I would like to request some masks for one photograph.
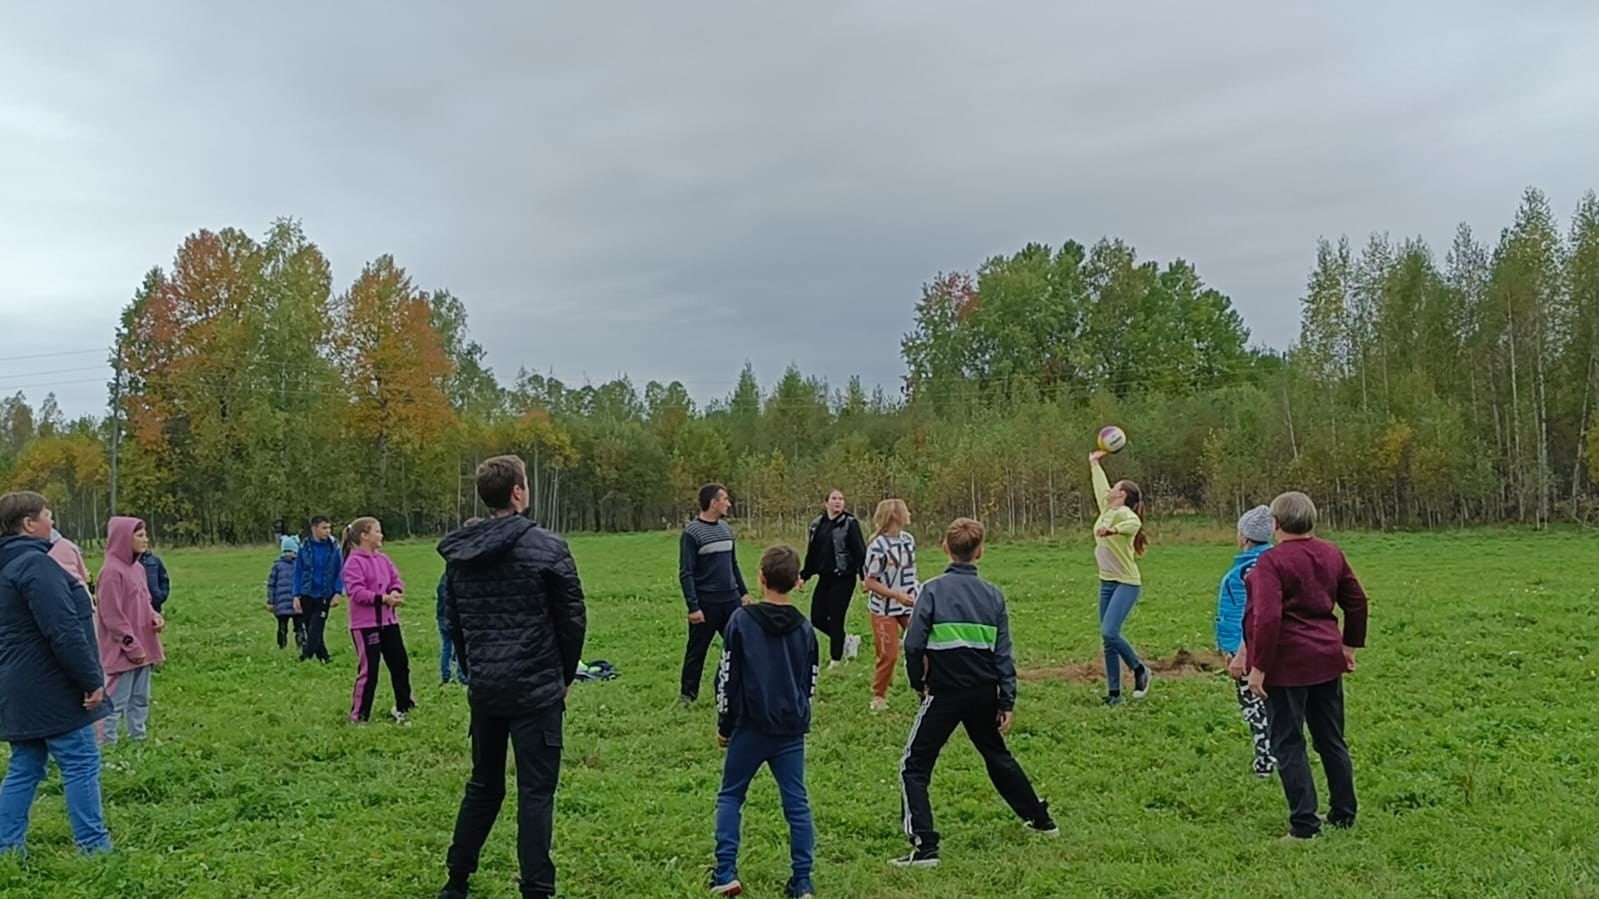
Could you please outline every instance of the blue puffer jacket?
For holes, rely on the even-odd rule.
[[[1236,653],[1243,640],[1243,622],[1247,599],[1245,578],[1262,554],[1271,548],[1271,544],[1259,544],[1240,552],[1236,557],[1231,568],[1222,578],[1219,589],[1215,626],[1217,647],[1222,651],[1231,654]]]
[[[296,595],[294,588],[295,574],[295,559],[286,554],[281,556],[273,563],[266,586],[267,601],[271,604],[275,615],[294,615],[293,605]]]
[[[106,716],[111,703],[102,701],[92,712],[83,708],[85,696],[104,686],[105,679],[100,660],[91,602],[87,590],[48,555],[49,542],[24,535],[0,537],[0,740],[16,742],[52,738],[78,730]]]

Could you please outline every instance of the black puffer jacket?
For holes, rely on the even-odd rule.
[[[468,699],[474,711],[509,717],[529,715],[561,702],[579,663],[586,633],[586,613],[582,587],[566,540],[518,515],[485,520],[444,537],[437,550],[446,559],[445,610],[453,642],[469,678]]]

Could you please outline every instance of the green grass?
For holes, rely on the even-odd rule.
[[[821,680],[807,771],[818,831],[817,895],[833,897],[1320,896],[1599,896],[1599,718],[1597,553],[1589,536],[1496,534],[1351,536],[1343,543],[1373,598],[1370,646],[1348,684],[1348,728],[1361,804],[1358,828],[1308,845],[1281,845],[1287,814],[1279,786],[1248,775],[1250,748],[1228,684],[1219,676],[1162,679],[1150,697],[1111,711],[1099,706],[1100,683],[1024,682],[1011,744],[1065,831],[1053,841],[1026,834],[988,785],[977,756],[958,736],[942,757],[932,791],[946,859],[937,871],[893,872],[883,862],[903,850],[896,770],[912,707],[899,676],[889,714],[869,715],[867,658]],[[0,896],[430,897],[442,881],[442,861],[468,765],[464,694],[436,686],[436,638],[429,595],[441,565],[429,544],[390,547],[416,598],[403,614],[421,706],[412,727],[346,724],[354,660],[344,628],[330,626],[333,666],[300,665],[273,645],[273,621],[260,605],[271,550],[173,552],[168,662],[154,679],[151,744],[109,752],[102,784],[117,854],[89,861],[72,853],[57,779],[49,780],[36,806],[29,861],[0,860]],[[709,701],[684,711],[674,704],[684,625],[676,586],[674,537],[660,534],[573,540],[591,605],[587,656],[613,660],[622,679],[572,689],[555,843],[564,897],[702,895],[721,760]],[[1086,544],[994,546],[983,571],[1008,591],[1019,662],[1027,670],[1081,663],[1097,656],[1093,570]],[[1146,592],[1127,629],[1135,647],[1153,657],[1210,647],[1215,580],[1232,556],[1229,545],[1162,545],[1146,561]],[[772,781],[762,774],[749,794],[741,874],[752,896],[779,896],[787,871],[786,833]],[[506,813],[489,844],[474,895],[514,897],[514,815]],[[859,603],[851,630],[867,632]],[[941,567],[928,553],[924,574]]]

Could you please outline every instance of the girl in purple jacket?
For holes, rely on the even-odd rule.
[[[349,625],[357,650],[358,674],[354,687],[350,720],[355,723],[368,722],[376,692],[378,668],[380,661],[388,667],[396,701],[390,714],[397,723],[406,724],[407,714],[417,704],[411,691],[407,651],[403,642],[397,608],[404,603],[404,587],[398,572],[390,559],[380,551],[383,543],[381,524],[375,517],[361,517],[350,523],[344,530],[343,540],[345,593],[349,600]]]

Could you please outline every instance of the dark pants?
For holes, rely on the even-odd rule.
[[[1300,837],[1312,837],[1319,832],[1321,823],[1317,815],[1318,801],[1303,733],[1308,725],[1313,745],[1321,758],[1330,794],[1330,806],[1327,823],[1336,827],[1352,827],[1356,816],[1356,799],[1351,761],[1344,738],[1344,703],[1341,678],[1321,684],[1307,687],[1269,686],[1267,699],[1270,719],[1271,745],[1290,810],[1290,834]]]
[[[301,655],[302,659],[316,658],[325,662],[331,660],[325,641],[325,629],[330,610],[331,598],[301,597],[301,607],[305,630],[305,640]]]
[[[297,647],[303,648],[305,640],[305,628],[303,614],[278,614],[277,619],[277,644],[280,649],[287,647],[289,628],[292,623],[294,639]]]
[[[399,625],[393,624],[377,628],[361,628],[351,632],[357,649],[358,673],[354,688],[350,717],[352,721],[365,721],[369,719],[377,688],[378,670],[380,662],[388,667],[395,698],[395,709],[401,712],[409,711],[416,703],[411,689],[408,658]]]
[[[1045,811],[1026,774],[1007,748],[997,725],[998,709],[996,688],[989,687],[974,690],[938,693],[925,699],[912,726],[900,767],[904,829],[916,849],[929,853],[938,851],[939,835],[935,829],[929,794],[929,785],[938,756],[957,726],[964,726],[968,737],[983,759],[990,779],[1002,797],[1017,815],[1028,821],[1037,819]]]
[[[553,829],[554,801],[560,771],[564,703],[525,717],[507,718],[471,713],[472,772],[464,793],[446,863],[451,873],[465,878],[477,870],[482,849],[498,815],[506,793],[507,743],[514,753],[517,780],[518,852],[523,896],[552,896],[556,888],[556,870],[550,855]]]
[[[828,575],[820,575],[813,591],[811,610],[811,621],[816,631],[827,635],[829,643],[829,656],[832,661],[838,661],[843,658],[846,633],[845,626],[847,611],[859,583],[853,578]]]
[[[681,676],[680,696],[691,701],[696,700],[699,694],[706,656],[715,637],[720,634],[725,638],[725,629],[734,612],[740,607],[740,601],[736,598],[731,601],[702,602],[700,607],[705,619],[701,624],[689,623],[688,636]]]

